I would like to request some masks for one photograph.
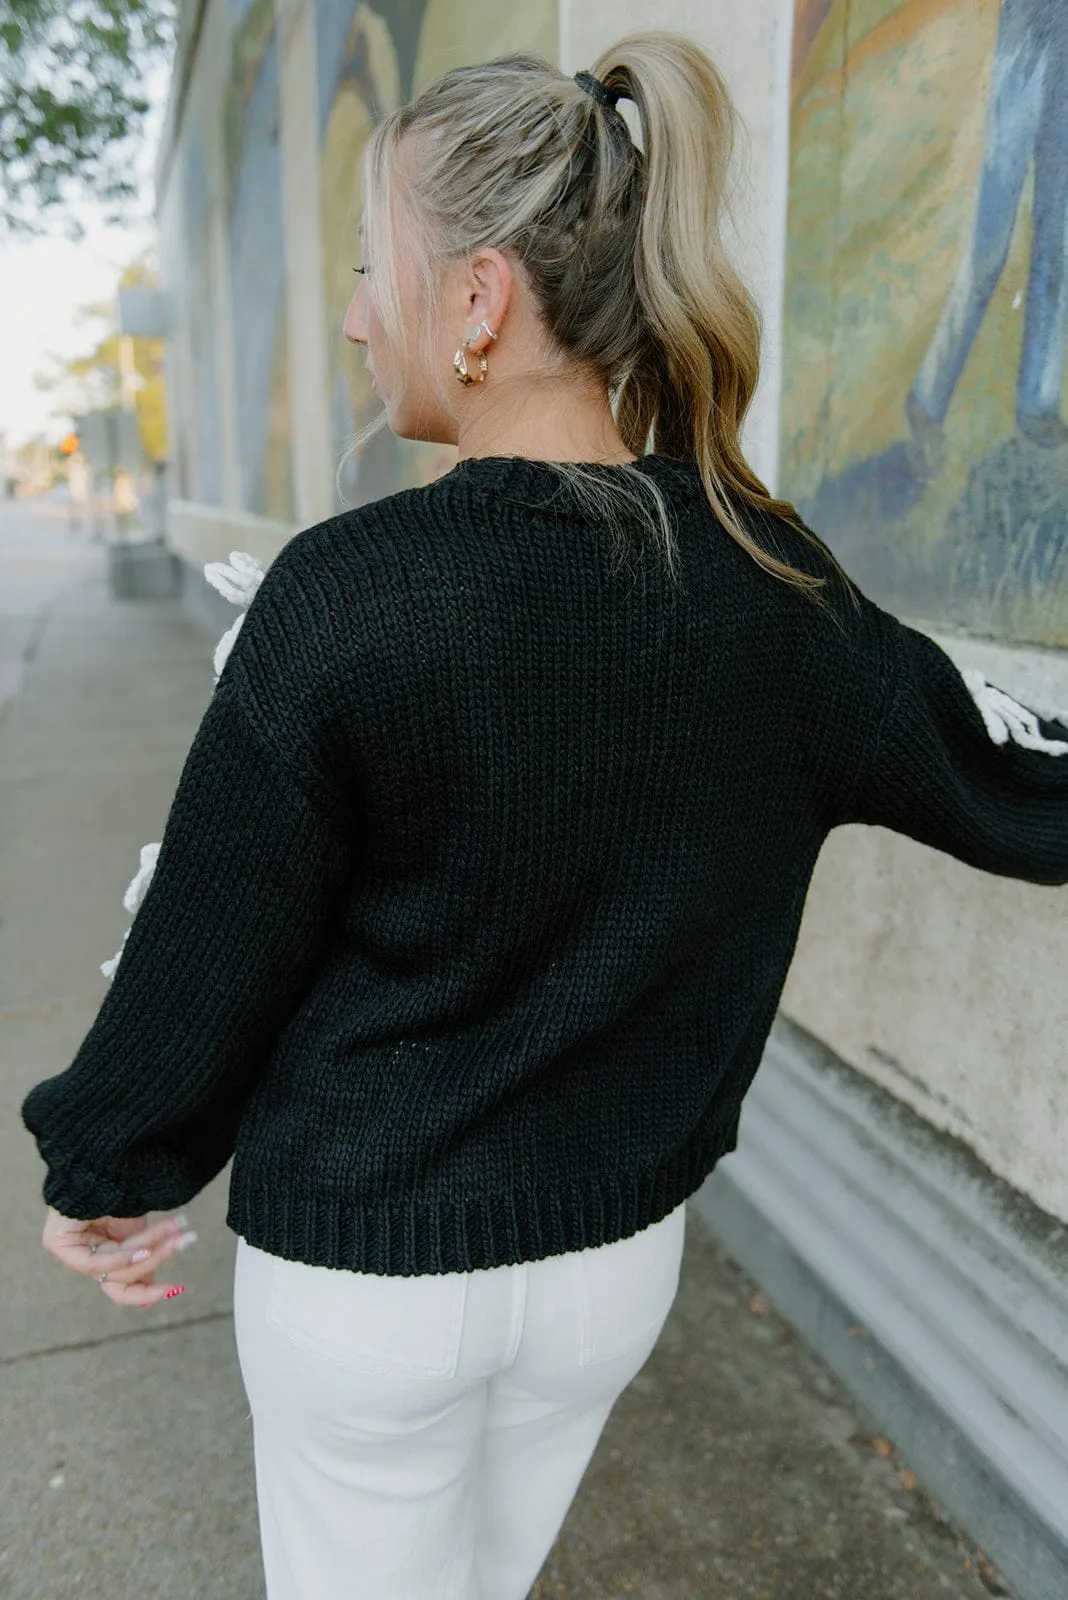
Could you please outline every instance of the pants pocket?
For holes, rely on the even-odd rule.
[[[450,1379],[457,1374],[468,1280],[464,1274],[435,1274],[407,1277],[366,1274],[274,1258],[265,1314],[267,1323],[293,1343],[336,1365],[365,1372],[405,1378]]]
[[[663,1219],[629,1238],[577,1253],[572,1258],[579,1313],[581,1340],[580,1365],[587,1366],[619,1357],[646,1343],[655,1342],[674,1302],[680,1278],[685,1232],[685,1202]]]

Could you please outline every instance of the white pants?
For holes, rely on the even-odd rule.
[[[677,1293],[683,1251],[685,1204],[633,1237],[588,1250],[488,1270],[407,1277],[362,1274],[289,1262],[238,1241],[234,1302],[235,1332],[242,1375],[253,1417],[256,1488],[268,1600],[525,1600],[556,1538],[615,1402],[651,1354]]]

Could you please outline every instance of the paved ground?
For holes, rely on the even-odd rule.
[[[150,1313],[120,1310],[41,1251],[40,1163],[17,1109],[30,1085],[68,1064],[106,992],[98,964],[116,951],[129,918],[120,903],[144,842],[157,839],[187,748],[211,692],[211,637],[170,602],[118,602],[108,597],[105,547],[69,531],[59,506],[0,508],[0,1170],[7,1245],[0,1331],[0,1594],[13,1600],[258,1600],[262,1595],[250,1454],[250,1425],[233,1346],[229,1308],[234,1239],[224,1226],[225,1174],[188,1208],[202,1241],[182,1261],[187,1295]],[[680,1294],[656,1351],[615,1410],[535,1594],[542,1600],[936,1600],[973,1600],[1007,1593],[981,1554],[966,1544],[846,1394],[691,1214]]]

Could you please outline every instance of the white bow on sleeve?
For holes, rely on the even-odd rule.
[[[1035,712],[1020,704],[1005,692],[990,684],[977,668],[965,668],[961,675],[982,716],[989,736],[996,744],[1004,744],[1010,740],[1026,748],[1054,755],[1068,754],[1068,741],[1049,739],[1042,735]],[[1068,722],[1068,718],[1060,715],[1056,720]]]

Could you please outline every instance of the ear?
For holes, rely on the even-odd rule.
[[[494,335],[498,334],[507,314],[515,288],[515,270],[502,251],[488,247],[473,254],[469,261],[464,287],[465,324],[461,336],[465,339],[476,325],[485,322]],[[483,327],[469,346],[474,350],[484,349],[492,340]]]

